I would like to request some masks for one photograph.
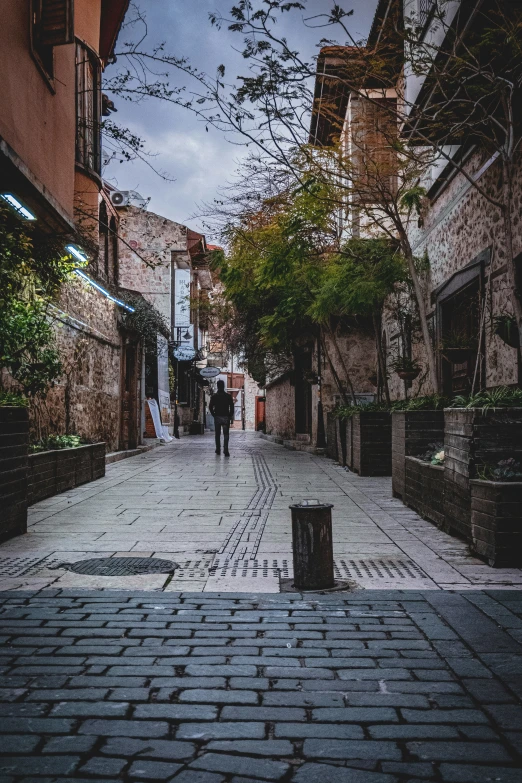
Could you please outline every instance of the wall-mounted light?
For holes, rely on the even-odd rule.
[[[129,312],[135,312],[135,308],[134,308],[120,300],[119,300],[114,297],[107,291],[84,273],[82,270],[77,269],[73,271],[81,278],[90,285],[95,288],[103,295],[108,299],[112,301]]]
[[[26,207],[15,196],[9,193],[3,193],[5,194],[0,194],[2,199],[4,199],[20,216],[26,220],[32,221],[37,219],[35,215]]]
[[[83,264],[87,263],[89,259],[85,252],[75,245],[73,244],[68,244],[65,249],[75,258]]]
[[[183,339],[187,341],[189,341],[191,339],[191,335],[189,331],[187,330],[185,334],[183,335]]]

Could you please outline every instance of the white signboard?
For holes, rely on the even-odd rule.
[[[191,274],[190,270],[184,269],[175,269],[175,320],[174,327],[190,327],[190,278]]]
[[[173,354],[175,358],[179,361],[191,361],[196,357],[196,352],[193,348],[180,346],[174,349]]]
[[[200,369],[200,375],[204,378],[211,378],[215,377],[221,373],[221,370],[215,367],[211,367],[207,366]]]

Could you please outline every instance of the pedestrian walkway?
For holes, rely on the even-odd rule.
[[[104,478],[38,503],[29,510],[29,533],[0,545],[0,590],[77,589],[113,589],[148,590],[165,593],[182,591],[276,593],[292,579],[290,503],[309,497],[333,503],[333,527],[336,576],[358,589],[457,590],[503,587],[522,589],[522,569],[493,569],[470,555],[466,544],[439,531],[392,496],[390,478],[359,478],[324,457],[288,450],[261,439],[255,433],[231,432],[231,459],[215,455],[212,435],[187,437],[134,458],[109,465]],[[127,574],[128,558],[136,558],[134,570],[147,567],[151,558],[169,561],[161,571],[143,574]],[[115,558],[111,576],[91,573],[83,561]]]
[[[4,783],[57,783],[61,781],[174,781],[178,783],[449,783],[520,783],[522,772],[522,595],[516,591],[466,592],[461,594],[439,591],[362,591],[313,596],[287,595],[70,591],[49,590],[36,594],[9,591],[0,594],[2,674],[0,678],[0,780]]]
[[[211,437],[194,436],[109,467],[105,478],[35,505],[30,511],[30,533],[0,546],[0,783],[32,783],[173,781],[177,783],[520,783],[522,771],[522,572],[494,570],[471,557],[464,544],[442,533],[392,498],[389,479],[361,479],[321,457],[285,450],[251,434],[234,433],[231,459],[215,456]],[[308,496],[332,502],[336,574],[351,585],[350,591],[315,595],[284,592],[292,577],[290,503]]]

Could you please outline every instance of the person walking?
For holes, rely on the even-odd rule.
[[[216,454],[221,454],[221,430],[223,430],[223,437],[224,457],[230,457],[228,448],[230,427],[234,419],[234,402],[233,397],[229,393],[225,392],[225,385],[223,380],[217,381],[217,392],[211,397],[209,405],[209,411],[214,418],[215,428],[215,436]]]

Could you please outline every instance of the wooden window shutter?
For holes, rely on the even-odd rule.
[[[69,44],[74,42],[74,0],[41,0],[38,37],[40,45],[47,46],[57,46]]]

